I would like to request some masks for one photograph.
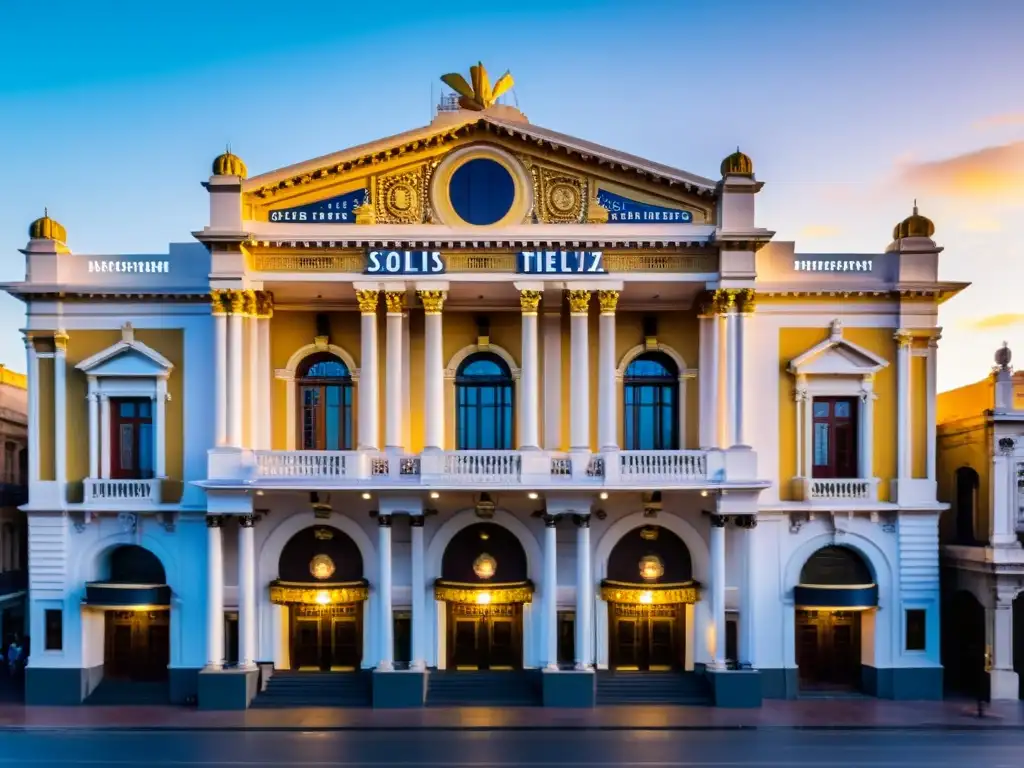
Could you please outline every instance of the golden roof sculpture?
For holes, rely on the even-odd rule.
[[[460,95],[459,104],[464,110],[483,111],[497,103],[498,98],[514,86],[514,80],[508,70],[492,86],[487,72],[482,63],[470,67],[472,85],[466,81],[464,77],[456,72],[442,75],[441,80]]]

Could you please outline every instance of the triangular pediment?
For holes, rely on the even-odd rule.
[[[173,364],[155,350],[134,338],[134,331],[127,322],[122,329],[122,340],[82,361],[75,367],[90,376],[101,377],[167,377],[173,368]]]
[[[713,223],[717,183],[709,179],[581,139],[530,124],[519,111],[500,104],[482,112],[467,110],[441,114],[429,125],[253,177],[243,182],[245,220],[296,223],[437,223],[431,203],[432,190],[436,189],[435,175],[448,155],[474,145],[492,145],[516,159],[527,173],[533,186],[535,220],[545,223],[616,223],[616,214],[633,223]],[[588,202],[597,202],[609,212],[604,219],[588,209]]]
[[[849,341],[843,337],[842,324],[837,320],[832,323],[829,337],[792,359],[789,364],[789,371],[796,375],[863,376],[873,374],[888,366],[889,362],[866,349]]]

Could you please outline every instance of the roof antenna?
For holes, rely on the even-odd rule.
[[[915,198],[913,202],[913,213],[914,215],[918,215],[918,208],[917,199]]]

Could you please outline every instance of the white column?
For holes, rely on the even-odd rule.
[[[385,296],[387,307],[386,332],[386,439],[386,449],[400,452],[403,448],[403,431],[404,427],[403,400],[402,331],[405,292],[388,291]]]
[[[245,319],[248,354],[246,361],[246,382],[249,406],[248,411],[244,416],[247,421],[248,432],[247,447],[254,449],[259,448],[261,403],[259,399],[260,391],[259,383],[261,376],[259,349],[259,339],[258,320],[253,306],[252,311]]]
[[[111,473],[111,424],[110,401],[108,394],[103,393],[99,394],[100,402],[100,478],[109,480]]]
[[[402,315],[402,406],[403,417],[402,422],[402,436],[401,445],[408,450],[412,443],[411,404],[411,344],[410,317],[407,308]]]
[[[562,349],[563,339],[560,309],[553,309],[546,306],[543,316],[544,358],[544,371],[542,379],[545,393],[543,404],[543,443],[545,450],[558,451],[562,449]]]
[[[520,290],[521,312],[521,369],[520,384],[521,392],[519,414],[519,448],[528,450],[540,448],[539,429],[539,415],[540,399],[538,307],[541,296],[540,290]]]
[[[55,457],[54,461],[55,473],[55,479],[59,485],[67,482],[67,422],[66,349],[68,338],[64,331],[57,331],[54,336],[55,351],[54,364],[54,426],[55,434],[54,445]]]
[[[582,290],[569,290],[568,294],[570,307],[571,356],[570,426],[570,450],[590,451],[590,402],[589,398],[590,386],[589,363],[589,312],[590,292]]]
[[[897,345],[897,471],[898,479],[907,479],[911,477],[911,429],[910,425],[911,409],[910,375],[911,371],[911,344],[912,338],[909,332],[901,330],[894,335]]]
[[[208,550],[207,589],[208,598],[207,613],[207,667],[213,669],[222,668],[224,661],[224,584],[222,530],[223,518],[209,515],[206,519],[208,531]]]
[[[227,318],[228,326],[227,407],[227,446],[242,448],[243,389],[243,359],[242,352],[243,336],[242,291],[235,291],[232,300],[232,314]]]
[[[723,669],[725,665],[725,581],[726,577],[725,560],[725,533],[726,517],[711,515],[710,540],[711,610],[710,654],[712,669]]]
[[[420,515],[410,516],[411,532],[411,613],[411,660],[410,669],[421,670],[425,669],[426,651],[426,635],[429,626],[426,608],[424,548],[424,517]]]
[[[715,333],[714,337],[715,351],[714,364],[716,368],[716,422],[717,446],[724,449],[729,447],[731,438],[729,421],[730,417],[728,367],[729,353],[728,341],[729,333],[729,315],[726,308],[719,312],[715,322]]]
[[[736,372],[735,377],[735,399],[733,403],[736,445],[747,445],[745,388],[745,373],[747,352],[746,337],[749,331],[751,314],[753,307],[753,291],[744,291],[741,295],[740,303],[734,321],[734,330],[733,341]]]
[[[255,446],[262,450],[270,450],[272,445],[272,421],[273,405],[271,401],[271,380],[273,375],[270,358],[270,301],[269,294],[265,293],[263,301],[263,314],[257,319],[258,333],[257,347],[258,353],[258,409],[256,414],[259,438]]]
[[[255,669],[257,643],[256,620],[257,608],[255,578],[255,567],[254,518],[251,514],[240,517],[238,563],[239,567],[238,584],[239,624],[239,666],[246,669]]]
[[[616,395],[616,309],[620,291],[608,290],[601,290],[598,295],[600,308],[599,327],[598,396],[598,447],[602,452],[618,450],[618,399]],[[685,403],[680,406],[680,411],[685,411]]]
[[[378,597],[379,615],[379,643],[381,658],[377,666],[378,671],[390,671],[394,670],[393,657],[394,646],[393,633],[392,585],[392,556],[391,517],[387,515],[378,515],[379,539],[379,593]]]
[[[425,310],[424,324],[424,417],[425,421],[424,438],[424,449],[441,450],[445,447],[444,367],[443,350],[443,304],[446,294],[442,291],[424,291],[419,292]]]
[[[718,403],[717,333],[718,321],[712,304],[704,308],[699,318],[699,353],[698,388],[699,410],[699,448],[704,449],[718,447],[717,418]]]
[[[1018,488],[1012,446],[1007,452],[997,446],[993,461],[990,488],[991,508],[990,535],[990,544],[999,547],[1019,547],[1016,532],[1016,517]]]
[[[157,390],[153,406],[154,428],[154,461],[155,478],[166,478],[166,456],[167,452],[166,439],[166,403],[168,398],[166,378],[158,378],[156,384]]]
[[[227,445],[227,413],[228,409],[227,400],[227,316],[216,307],[213,315],[214,325],[214,359],[215,391],[214,395],[215,407],[215,434],[216,446],[221,447]]]
[[[1006,600],[997,596],[995,608],[986,609],[987,629],[989,633],[988,642],[992,649],[992,662],[989,674],[992,700],[1017,700],[1019,696],[1019,677],[1014,668],[1014,638],[1012,597],[1008,595]]]
[[[809,450],[804,444],[804,430],[803,425],[805,417],[805,407],[808,395],[805,380],[798,376],[794,393],[796,422],[795,427],[796,453],[796,476],[801,477],[806,477],[804,465],[804,451]]]
[[[285,397],[286,419],[285,450],[295,450],[298,436],[298,419],[296,408],[297,387],[294,376],[294,372],[284,371],[279,374],[279,378],[285,381]]]
[[[873,386],[873,377],[867,376],[863,379],[861,398],[861,406],[860,463],[860,477],[864,479],[870,479],[874,477],[873,464],[874,403],[875,397]]]
[[[27,378],[28,390],[27,394],[28,442],[28,475],[27,482],[31,483],[40,480],[40,441],[31,437],[40,434],[39,387],[40,389],[38,354],[31,334],[25,333],[25,343],[27,358]]]
[[[377,308],[379,301],[379,294],[377,290],[357,290],[356,294],[361,314],[361,350],[360,375],[358,388],[359,408],[359,429],[358,442],[360,450],[378,450],[380,446],[379,439],[379,384]]]
[[[593,663],[591,644],[593,633],[593,577],[591,571],[590,526],[590,515],[582,515],[577,518],[577,546],[576,558],[577,564],[576,583],[577,587],[575,624],[576,670],[589,669]]]
[[[740,620],[743,631],[739,653],[741,662],[753,668],[756,666],[756,628],[755,613],[757,604],[756,589],[758,578],[756,563],[757,548],[755,531],[757,524],[757,517],[753,515],[741,519],[742,525],[744,584],[741,591]],[[724,647],[724,634],[721,640]]]
[[[929,340],[928,345],[926,367],[926,390],[926,413],[927,433],[926,444],[927,456],[926,461],[927,471],[926,475],[927,479],[933,481],[937,480],[936,469],[937,425],[936,419],[937,393],[937,349],[939,338],[936,336]]]
[[[725,405],[727,413],[727,439],[726,448],[739,444],[740,395],[739,368],[739,346],[738,341],[739,315],[730,295],[730,311],[725,317],[726,386],[726,392]]]
[[[540,623],[543,629],[544,637],[542,660],[547,670],[558,670],[557,585],[557,516],[544,515],[545,530],[543,562],[544,583],[542,592],[543,600],[543,617]]]
[[[87,396],[88,404],[89,454],[89,478],[100,478],[100,431],[99,398],[96,378],[91,376],[88,379],[88,392]]]

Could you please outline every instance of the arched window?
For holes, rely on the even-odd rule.
[[[955,496],[956,532],[957,544],[975,544],[974,525],[974,520],[979,482],[979,477],[976,471],[969,467],[960,467],[955,474]]]
[[[305,359],[297,370],[296,383],[298,389],[299,425],[299,441],[302,450],[353,450],[352,404],[353,384],[349,368],[336,356],[329,353],[316,353]]]
[[[456,405],[457,411],[456,446],[458,450],[510,450],[513,446],[513,390],[511,373],[505,362],[495,354],[482,352],[470,355],[459,367],[456,377]]]
[[[673,360],[662,352],[650,352],[637,356],[627,367],[624,378],[624,449],[629,450],[677,450],[680,446],[679,423],[679,371]]]

